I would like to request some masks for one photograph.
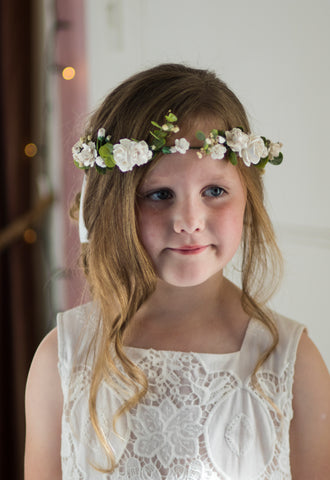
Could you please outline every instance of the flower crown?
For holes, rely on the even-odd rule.
[[[214,129],[207,136],[199,130],[196,134],[197,139],[203,142],[203,147],[191,147],[186,138],[176,139],[174,146],[166,146],[166,140],[169,134],[179,132],[179,128],[176,124],[177,118],[170,110],[165,117],[165,122],[162,126],[155,122],[151,122],[156,129],[150,132],[153,138],[151,144],[147,144],[144,140],[140,141],[133,139],[124,138],[115,144],[111,143],[111,137],[106,135],[105,128],[99,128],[96,143],[92,141],[92,136],[82,137],[72,148],[73,157],[75,165],[82,169],[88,169],[94,166],[99,173],[104,173],[108,170],[112,170],[116,166],[123,172],[131,171],[133,167],[145,164],[152,160],[157,153],[169,154],[176,153],[184,154],[190,149],[196,149],[198,157],[201,158],[205,155],[211,155],[212,159],[220,160],[227,156],[230,162],[236,166],[239,156],[247,167],[253,164],[262,169],[268,162],[274,165],[279,165],[283,159],[281,151],[282,143],[274,143],[264,137],[245,133],[241,127],[236,127],[229,131],[218,130]]]

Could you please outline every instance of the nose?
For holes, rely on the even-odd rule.
[[[205,216],[204,212],[203,207],[198,201],[193,201],[188,199],[184,199],[181,203],[177,205],[173,217],[173,228],[176,233],[186,233],[191,234],[195,232],[199,232],[203,230],[205,226]]]

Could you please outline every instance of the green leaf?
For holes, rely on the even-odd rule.
[[[153,121],[151,121],[151,124],[156,127],[160,129],[161,129],[161,127],[157,122]]]
[[[271,142],[270,141],[270,140],[263,136],[261,136],[262,140],[263,140],[266,147],[269,148]]]
[[[152,132],[151,130],[150,133],[155,139],[159,139],[159,135],[156,133],[159,131]]]
[[[197,139],[204,142],[206,138],[205,134],[203,132],[199,131],[197,131],[196,136]]]
[[[279,155],[277,156],[279,157],[274,157],[273,159],[269,161],[272,165],[279,165],[281,164],[283,160],[283,155],[281,151]]]
[[[74,162],[75,166],[79,168],[84,170],[90,168],[83,165],[81,165],[76,161],[74,159]]]
[[[112,154],[113,152],[113,145],[109,143],[106,143],[106,144],[99,148],[99,154],[108,168],[112,169],[115,165],[115,162]]]
[[[218,130],[214,129],[211,131],[211,133],[214,138],[218,136],[219,132],[218,134]]]
[[[103,174],[107,173],[106,172],[106,168],[103,168],[99,166],[96,164],[95,165],[96,169],[98,173]]]
[[[268,155],[267,157],[261,158],[258,164],[256,164],[257,167],[261,169],[263,169],[265,167],[269,160],[269,159]]]
[[[154,140],[152,144],[155,148],[155,150],[161,150],[159,149],[163,149],[161,148],[165,146],[165,139],[163,138],[159,138],[155,137],[155,142]]]
[[[176,114],[175,116],[172,112],[169,112],[165,117],[166,120],[171,123],[176,122],[177,122],[178,118],[177,120]]]
[[[166,154],[170,154],[171,152],[171,147],[167,146],[165,146],[161,149],[162,153]]]
[[[150,134],[157,140],[166,138],[168,134],[169,133],[162,130],[156,130],[153,132],[150,131]]]
[[[237,165],[238,159],[237,161],[237,156],[235,152],[231,150],[229,154],[229,158],[230,162],[234,165]]]

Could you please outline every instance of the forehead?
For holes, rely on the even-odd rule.
[[[154,184],[165,183],[188,183],[195,182],[208,183],[217,181],[232,184],[237,182],[242,183],[238,168],[234,166],[226,159],[219,160],[213,159],[210,155],[206,155],[201,158],[197,157],[197,150],[189,150],[184,154],[176,153],[163,155],[156,161],[154,166],[150,169],[143,182],[144,185],[152,186]]]

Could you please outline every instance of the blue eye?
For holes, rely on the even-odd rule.
[[[172,193],[169,190],[163,189],[153,192],[152,192],[146,195],[146,199],[147,198],[154,201],[162,201],[171,199],[173,197]]]
[[[226,191],[222,188],[217,186],[213,186],[206,188],[204,191],[204,195],[207,197],[218,197],[222,196],[225,192]]]

